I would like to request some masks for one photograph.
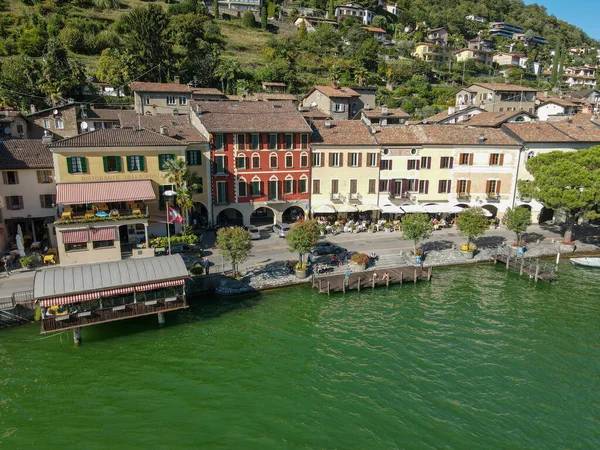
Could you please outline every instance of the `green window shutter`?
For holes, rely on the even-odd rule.
[[[158,157],[159,166],[159,170],[162,170],[165,160],[165,156],[167,156],[163,154],[159,154]]]
[[[173,154],[168,154],[168,160],[172,160],[176,159],[176,156]]]
[[[116,158],[116,167],[118,172],[121,172],[122,170],[122,157],[118,156]]]
[[[82,173],[87,173],[87,158],[83,157],[81,157],[81,163]]]
[[[141,155],[140,154],[139,159],[140,171],[144,171],[145,169],[145,157]]]
[[[103,161],[104,171],[107,172],[108,172],[108,157],[104,156],[103,157]]]
[[[128,171],[132,171],[132,156],[126,156],[127,168]]]
[[[159,209],[161,210],[165,210],[166,207],[164,195],[165,187],[164,185],[159,185]]]
[[[68,173],[71,174],[73,173],[72,157],[69,157],[66,159],[67,163]]]

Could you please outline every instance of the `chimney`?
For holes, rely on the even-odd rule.
[[[161,126],[160,129],[160,134],[166,136],[170,135],[169,134],[168,131],[168,127],[164,126]]]
[[[53,139],[53,137],[49,131],[48,130],[44,130],[44,134],[42,138],[42,142],[44,145],[48,145],[52,143]]]
[[[339,89],[339,83],[337,81],[333,80],[332,82],[331,80],[330,86],[334,89]]]
[[[175,84],[180,84],[180,77],[178,76],[174,76],[174,80],[173,80]]]
[[[486,137],[482,135],[478,138],[478,142],[479,144],[483,144],[485,143],[487,139]]]
[[[32,114],[36,112],[36,108],[34,104],[30,104],[30,109]]]
[[[448,115],[450,115],[455,114],[456,110],[456,107],[454,106],[449,106],[448,109]]]
[[[384,116],[388,115],[388,107],[386,105],[382,105],[381,109],[381,113],[383,117]]]
[[[326,121],[324,124],[326,129],[330,129],[332,126],[332,125],[331,121]]]

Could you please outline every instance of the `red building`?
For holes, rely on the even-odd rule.
[[[217,223],[261,225],[293,221],[307,213],[310,195],[310,141],[311,129],[302,115],[291,102],[224,101],[220,102],[193,102],[192,123],[211,140],[210,156],[212,164],[211,194],[213,199],[213,215]]]

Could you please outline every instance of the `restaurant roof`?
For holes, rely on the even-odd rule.
[[[50,146],[51,148],[66,147],[127,147],[150,146],[171,146],[182,145],[182,143],[172,138],[149,130],[128,128],[115,128],[111,129],[99,129],[55,142]]]
[[[44,169],[53,167],[53,159],[52,154],[46,145],[44,145],[40,139],[9,139],[0,144],[0,170],[31,169]]]
[[[134,180],[132,181],[88,182],[76,183],[61,183],[57,184],[57,194],[56,203],[69,205],[76,204],[101,203],[112,202],[147,200],[154,200],[156,197],[150,180]]]
[[[81,265],[71,265],[55,267],[42,270],[36,270],[33,289],[35,300],[39,299],[127,286],[133,286],[145,283],[184,278],[188,276],[188,272],[180,254],[157,257],[138,258]]]

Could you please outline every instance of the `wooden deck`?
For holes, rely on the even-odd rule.
[[[319,293],[324,293],[345,292],[349,290],[356,290],[359,292],[365,289],[374,289],[375,287],[388,286],[394,284],[402,284],[408,282],[416,283],[419,280],[430,280],[432,272],[431,268],[425,270],[419,267],[404,266],[393,268],[384,268],[372,271],[350,273],[347,285],[345,282],[345,275],[341,273],[318,277],[313,277],[312,286],[318,289]],[[380,279],[386,271],[390,277],[386,280]],[[378,273],[378,279],[374,281],[373,274]]]
[[[512,269],[518,271],[520,275],[527,275],[537,282],[539,280],[551,282],[557,278],[554,265],[544,261],[540,261],[540,258],[526,257],[526,254],[517,254],[516,250],[513,250],[509,247],[507,251],[497,252],[494,257],[494,263],[500,263],[504,264],[507,270]]]

